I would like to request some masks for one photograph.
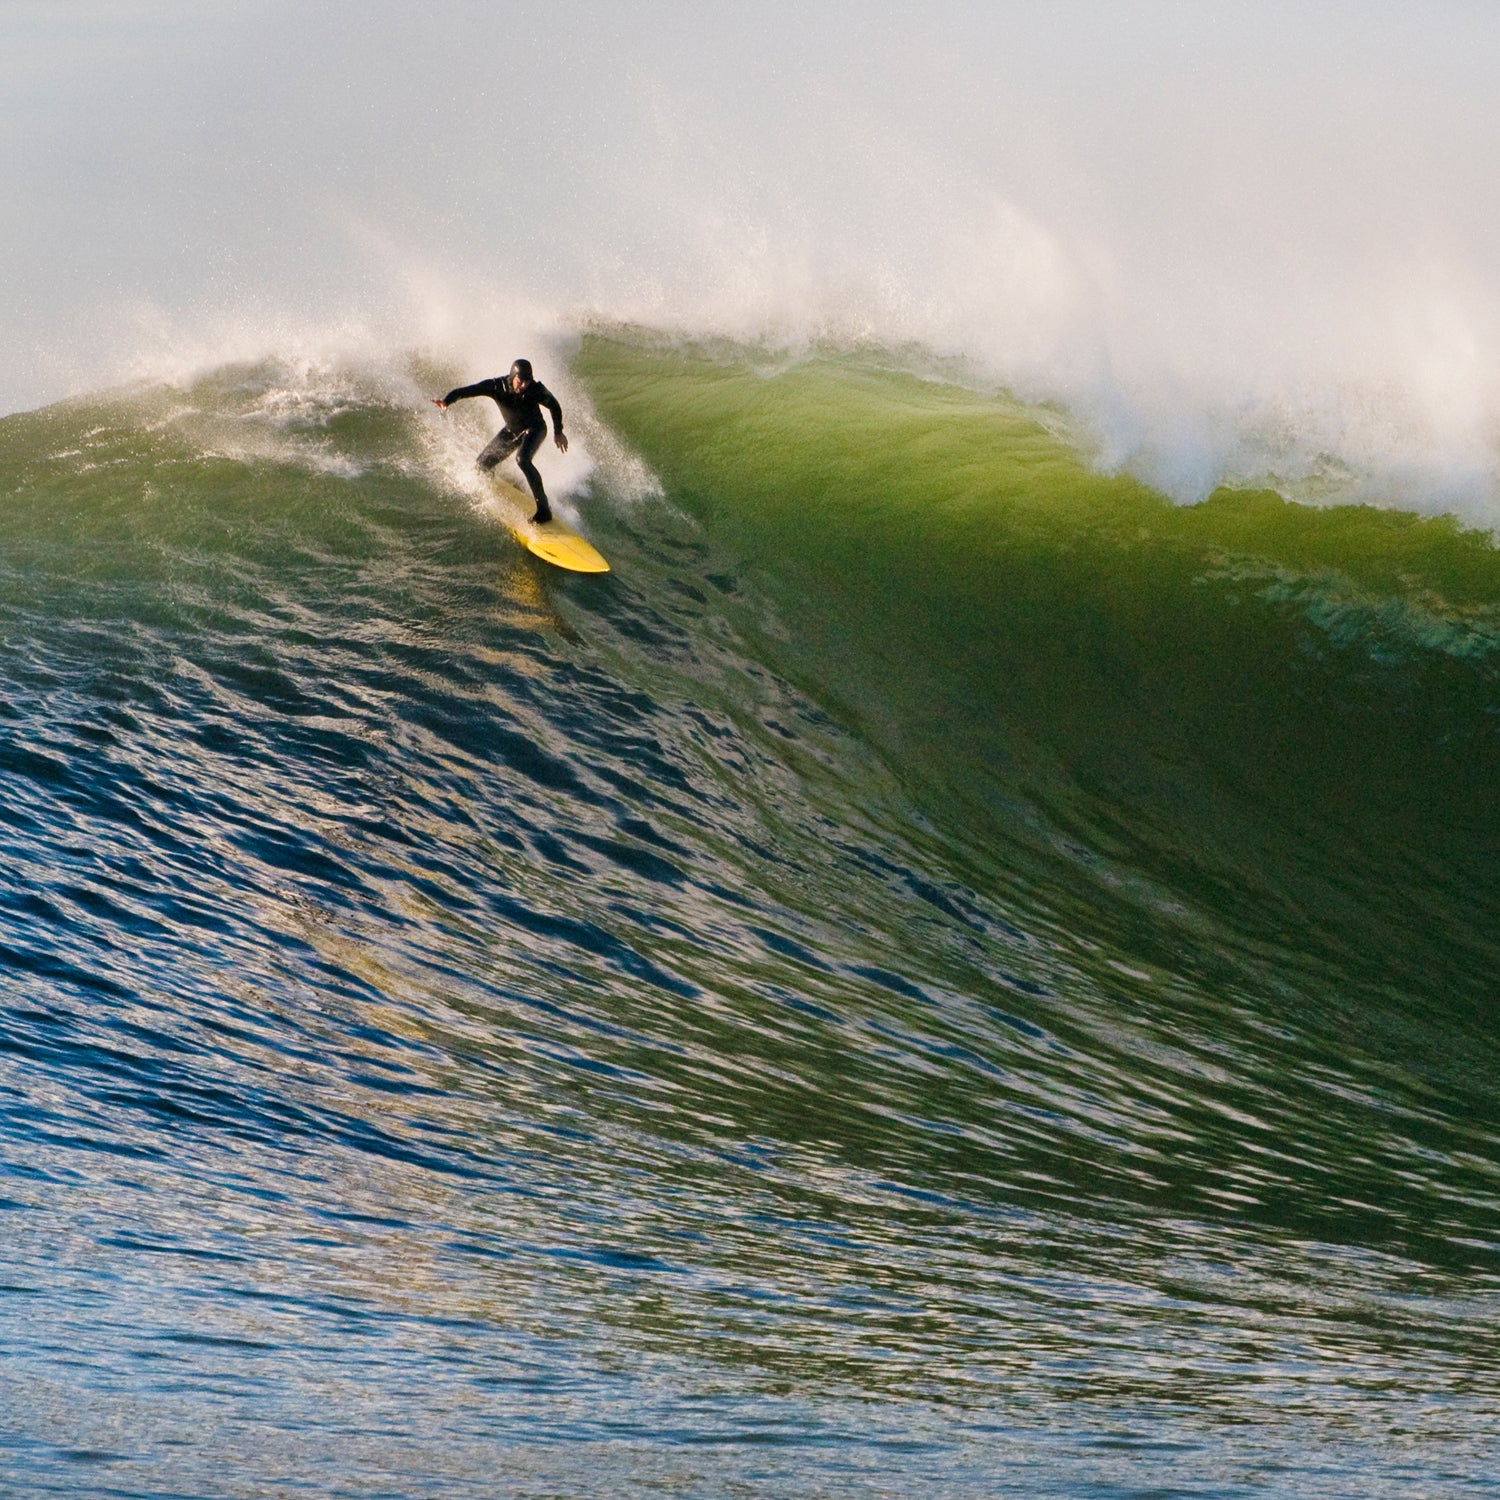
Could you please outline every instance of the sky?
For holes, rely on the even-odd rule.
[[[1362,468],[1415,503],[1485,515],[1494,498],[1500,385],[1499,6],[1465,0],[1300,4],[1143,0],[683,3],[555,3],[533,8],[474,0],[311,7],[273,0],[5,0],[0,5],[0,348],[0,412],[28,409],[79,391],[228,360],[356,343],[432,352],[457,364],[504,362],[519,338],[559,342],[590,316],[793,343],[827,335],[920,347],[1087,418],[1104,463],[1133,465],[1185,500],[1238,471]]]

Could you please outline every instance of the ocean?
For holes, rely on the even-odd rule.
[[[493,424],[475,403],[440,416],[424,400],[463,373],[423,363],[261,360],[84,396],[0,420],[0,818],[4,825],[0,1444],[6,1493],[111,1496],[706,1495],[1440,1496],[1493,1493],[1500,1373],[1496,1020],[1500,560],[1489,537],[1449,519],[1225,488],[1189,507],[1091,461],[1063,415],[873,348],[767,349],[594,326],[551,378],[596,466],[562,505],[613,561],[609,576],[563,575],[521,551],[470,461]]]
[[[1499,8],[1473,0],[1130,0],[759,0],[753,7],[577,0],[537,9],[449,0],[312,8],[285,0],[9,0],[0,7],[0,1363],[0,1498],[616,1500],[1457,1500],[1500,1491],[1500,205]],[[611,560],[607,576],[566,575],[525,552],[474,458],[499,425],[491,403],[430,404],[524,356],[561,399],[571,446],[537,455],[556,508]]]

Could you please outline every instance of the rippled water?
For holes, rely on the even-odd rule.
[[[1149,510],[1168,540],[1140,566],[1074,524],[1084,505],[1158,506],[1126,485],[1080,478],[1029,419],[938,388],[927,420],[965,426],[964,494],[989,462],[1007,545],[971,572],[910,520],[891,454],[827,454],[896,376],[835,370],[809,424],[781,439],[791,477],[734,479],[762,435],[734,369],[599,343],[579,358],[597,446],[638,447],[666,488],[651,498],[603,465],[583,513],[615,573],[566,578],[522,554],[389,383],[270,368],[222,372],[191,389],[78,404],[0,423],[0,959],[1,1456],[13,1492],[147,1496],[705,1494],[1445,1495],[1491,1493],[1500,1374],[1493,855],[1491,565],[1443,532],[1447,593],[1375,583],[1346,534],[1335,575],[1290,555],[1270,516],[1248,562],[1242,514],[1196,541],[1178,511]],[[1017,466],[1064,506],[1026,515],[1011,498]],[[822,546],[807,528],[843,513],[860,524]],[[1268,700],[1302,749],[1251,722]],[[1325,714],[1353,727],[1325,747],[1307,729]]]

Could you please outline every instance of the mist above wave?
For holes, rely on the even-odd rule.
[[[49,51],[35,30],[27,65],[61,81],[55,96],[28,94],[48,145],[16,183],[30,233],[12,254],[23,294],[5,315],[24,357],[3,394],[12,406],[98,383],[99,373],[171,365],[196,340],[208,364],[284,348],[292,324],[316,347],[422,348],[445,366],[489,374],[523,351],[564,359],[577,326],[597,316],[762,342],[794,352],[819,340],[913,348],[1080,416],[1102,467],[1128,469],[1184,501],[1227,481],[1267,482],[1305,498],[1361,498],[1496,520],[1500,399],[1500,219],[1488,188],[1500,159],[1500,120],[1482,69],[1500,22],[1475,6],[1235,7],[1206,16],[1167,2],[1130,7],[937,4],[916,25],[907,7],[769,4],[744,15],[578,4],[514,37],[501,15],[408,12],[386,0],[354,37],[341,22],[274,3],[215,22],[167,3],[112,21],[98,41]],[[122,211],[108,242],[88,230],[112,203]],[[54,292],[64,242],[68,294]]]

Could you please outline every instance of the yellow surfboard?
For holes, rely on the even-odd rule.
[[[608,562],[588,540],[555,516],[547,523],[537,524],[528,519],[535,511],[535,502],[507,481],[496,478],[494,482],[501,495],[500,513],[507,526],[529,551],[551,564],[568,570],[589,573],[601,573],[611,571]]]
[[[561,568],[586,573],[601,573],[610,571],[609,563],[588,540],[563,522],[555,518],[541,526],[528,521],[513,523],[512,528],[516,535],[533,554]]]

